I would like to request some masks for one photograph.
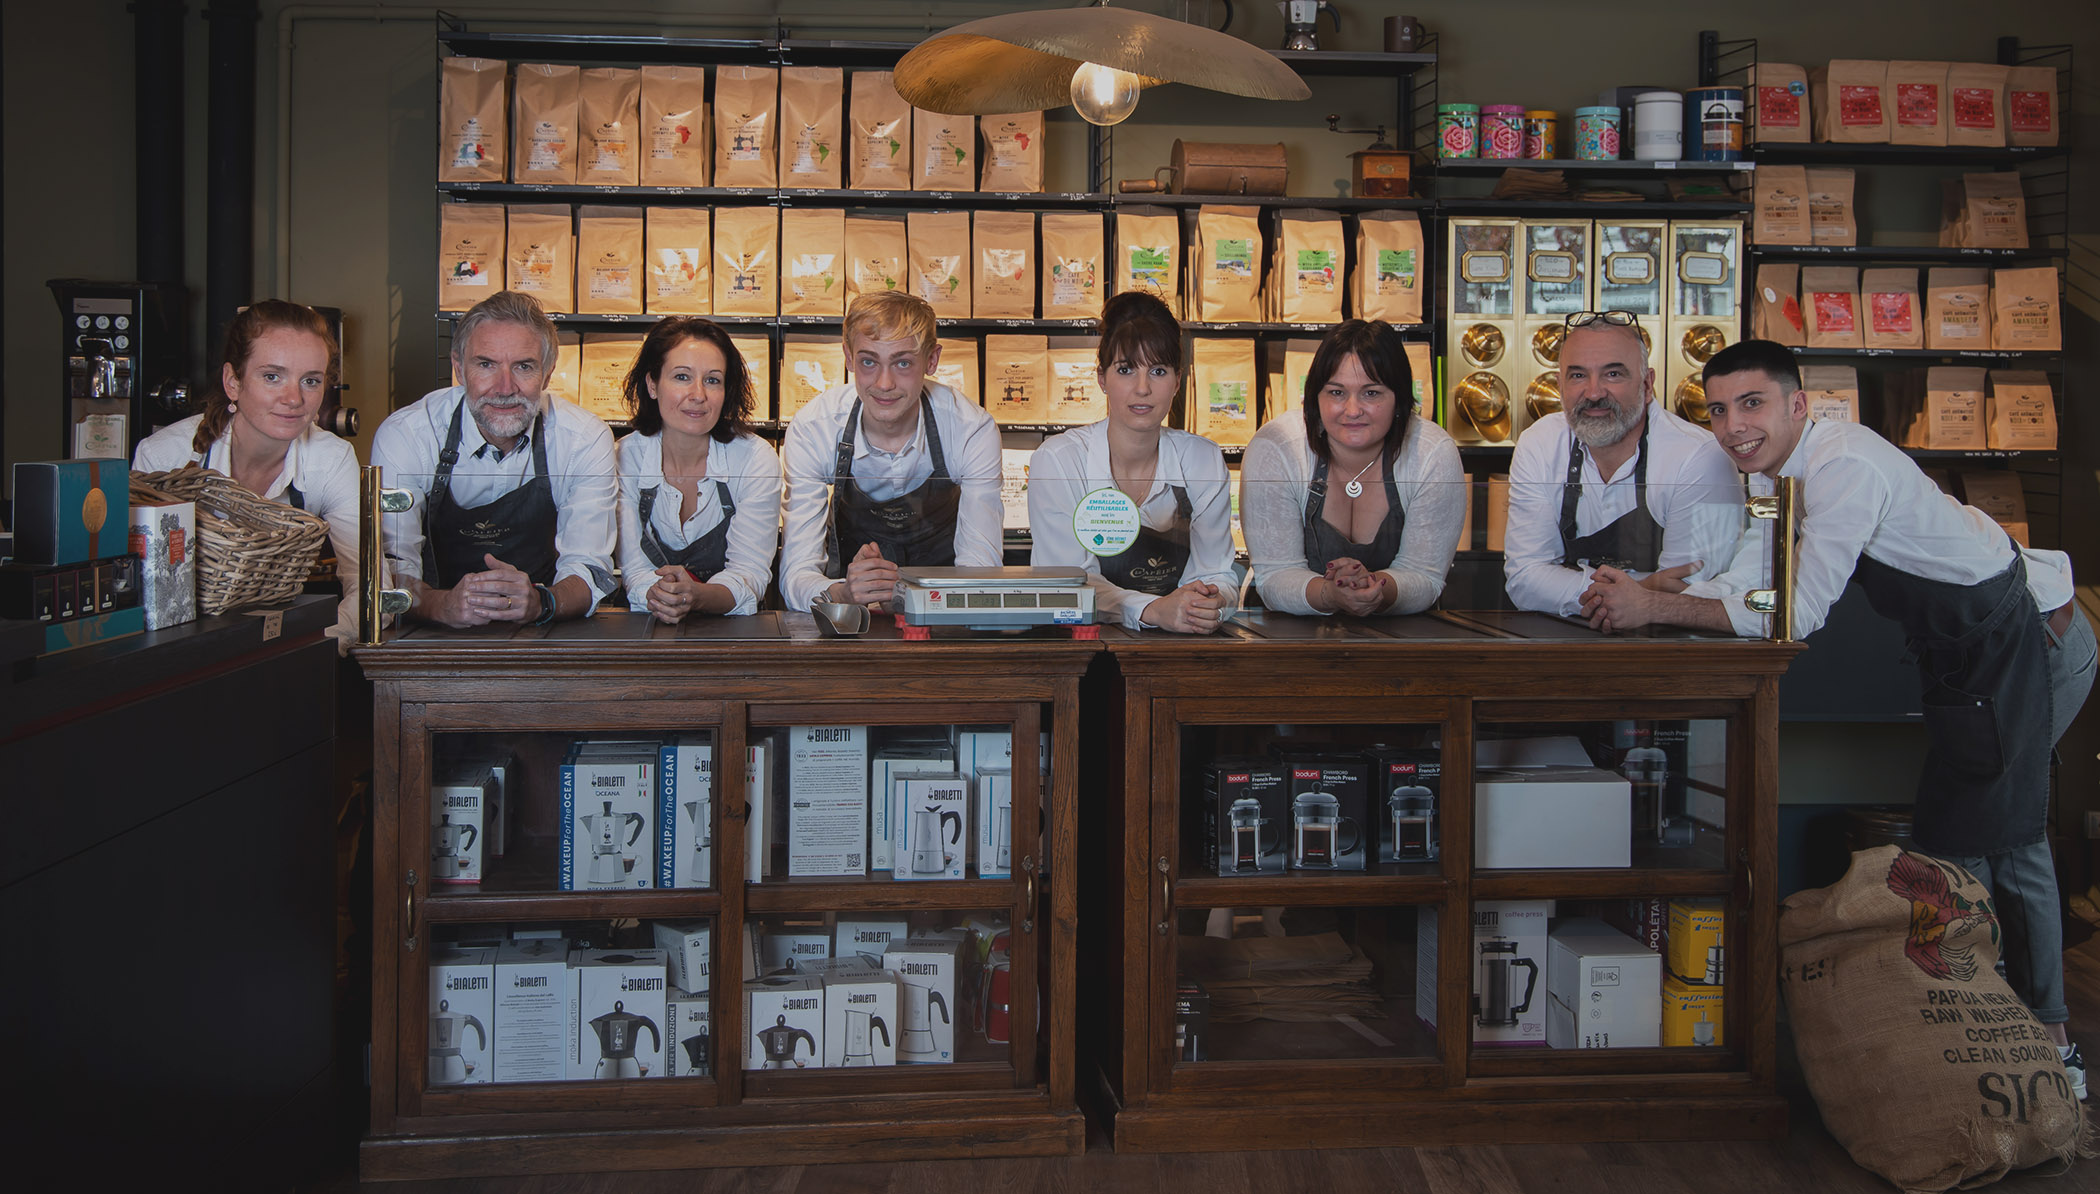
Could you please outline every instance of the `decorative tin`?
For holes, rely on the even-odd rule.
[[[1496,105],[1483,107],[1480,111],[1480,157],[1492,159],[1518,159],[1523,157],[1523,143],[1524,111],[1520,106]]]
[[[1536,160],[1549,160],[1557,157],[1557,113],[1550,110],[1532,110],[1524,112],[1524,158]]]
[[[1685,96],[1683,152],[1686,160],[1709,161],[1735,161],[1740,159],[1744,138],[1745,97],[1743,89],[1735,87],[1710,87],[1690,90]]]
[[[1479,156],[1479,138],[1480,106],[1472,104],[1445,104],[1438,107],[1439,143],[1439,156],[1443,158],[1475,158]]]
[[[1615,160],[1620,157],[1620,134],[1621,110],[1616,107],[1583,107],[1576,110],[1575,156],[1582,161]]]

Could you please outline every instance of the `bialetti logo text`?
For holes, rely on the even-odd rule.
[[[478,990],[487,989],[491,986],[490,979],[486,976],[456,976],[447,976],[444,989],[449,990]]]
[[[444,800],[444,807],[450,809],[475,809],[479,807],[479,797],[471,794],[466,795],[448,794]]]
[[[936,964],[912,962],[905,962],[901,968],[903,973],[915,975],[936,976],[940,975],[940,967]]]
[[[547,976],[535,975],[516,975],[514,979],[513,988],[542,988],[550,985],[551,981]]]
[[[849,993],[846,1002],[850,1004],[868,1004],[877,1002],[878,998],[874,993]]]
[[[615,788],[624,787],[626,783],[626,777],[622,775],[598,775],[593,778],[593,786],[597,788]]]
[[[882,929],[870,929],[864,928],[855,930],[852,940],[857,944],[886,944],[891,940],[893,935],[890,930]]]
[[[821,1002],[815,998],[790,998],[783,1001],[783,1006],[788,1010],[816,1010]]]
[[[621,981],[619,990],[628,991],[655,991],[664,989],[665,979],[658,977],[624,977]]]
[[[1322,776],[1318,768],[1293,768],[1293,779],[1310,780],[1318,780]]]
[[[795,955],[804,955],[818,957],[828,956],[827,944],[819,939],[815,941],[797,941],[792,943],[791,953]]]
[[[853,729],[845,727],[815,727],[807,733],[806,741],[814,743],[823,742],[849,742],[852,738]]]

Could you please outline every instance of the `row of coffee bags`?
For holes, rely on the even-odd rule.
[[[1758,267],[1752,335],[1794,347],[1829,348],[2027,351],[2050,352],[2062,350],[2058,271],[2049,267],[1991,270],[1937,266],[1927,271],[1921,303],[1920,270],[1910,267],[1870,268],[1767,263]]]
[[[586,67],[520,63],[513,71],[502,60],[456,57],[441,62],[439,181],[627,186],[1041,192],[1044,124],[1041,112],[957,117],[913,108],[897,94],[889,71],[855,71],[850,75],[836,67],[716,66],[711,106],[705,66]]]
[[[1813,245],[1854,246],[1860,243],[1855,193],[1856,179],[1853,169],[1766,165],[1755,172],[1752,240],[1759,246]],[[1942,181],[1942,214],[1938,241],[1942,247],[2021,249],[2030,247],[2022,177],[2016,172],[1969,173]]]
[[[1835,59],[1810,71],[1792,64],[1761,62],[1752,65],[1748,124],[1752,142],[1821,142],[1973,147],[2055,146],[2059,140],[2058,71],[2050,66],[2006,66],[1997,64]]]
[[[1346,318],[1376,319],[1399,325],[1423,322],[1424,243],[1419,219],[1412,212],[1364,212],[1347,222],[1339,212],[1309,209],[1280,209],[1266,236],[1259,208],[1206,204],[1189,213],[1154,207],[1125,208],[1117,211],[1116,287],[1154,292],[1185,318],[1202,323],[1265,322],[1331,324]]]
[[[1879,394],[1863,392],[1860,372],[1854,366],[1803,366],[1801,374],[1812,418],[1860,423],[1870,422],[1869,408],[1879,406],[1878,426],[1885,437],[1905,448],[1949,450],[2010,450],[2053,451],[2059,446],[2054,397],[2048,375],[2037,371],[2005,371],[1949,366],[1879,373]]]

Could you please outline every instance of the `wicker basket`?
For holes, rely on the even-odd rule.
[[[198,543],[198,605],[201,613],[210,615],[288,600],[302,591],[329,530],[324,519],[293,507],[260,498],[218,472],[194,465],[163,472],[133,473],[130,488],[134,500],[195,502]]]

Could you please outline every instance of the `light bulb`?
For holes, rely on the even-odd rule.
[[[1082,119],[1097,125],[1113,125],[1127,118],[1135,108],[1141,90],[1139,76],[1111,67],[1086,61],[1075,72],[1070,83],[1070,93],[1073,105]]]

